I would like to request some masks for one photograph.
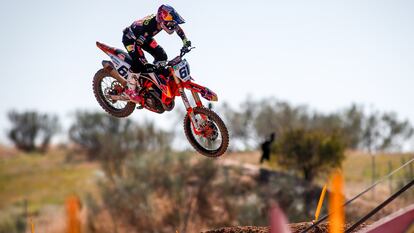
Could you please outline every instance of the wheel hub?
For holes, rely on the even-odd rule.
[[[214,141],[215,140],[218,138],[218,129],[216,125],[211,121],[208,121],[204,127],[203,125],[202,135],[210,140]]]

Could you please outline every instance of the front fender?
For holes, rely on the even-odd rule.
[[[202,97],[209,101],[218,101],[218,97],[217,94],[208,88],[197,84],[190,81],[188,82],[187,82],[185,86],[190,89],[195,91],[201,94]]]

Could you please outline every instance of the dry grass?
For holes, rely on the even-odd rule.
[[[372,178],[372,158],[369,154],[358,152],[347,152],[346,160],[344,161],[343,168],[345,174],[345,178],[347,181],[358,182],[371,182]],[[393,170],[402,165],[404,161],[406,162],[414,157],[414,154],[375,154],[376,170],[376,175],[377,179],[386,175],[391,171],[389,167],[389,162],[391,165],[391,169]],[[395,176],[398,178],[403,176],[404,172],[400,172]],[[403,171],[409,172],[408,167]]]
[[[66,163],[65,158],[66,151],[54,149],[45,155],[35,154],[25,154],[9,148],[0,147],[0,221],[2,215],[12,209],[22,209],[21,202],[26,199],[29,204],[29,212],[40,212],[38,220],[38,226],[48,227],[47,232],[59,232],[62,223],[57,224],[56,231],[52,231],[53,226],[52,221],[62,220],[63,210],[63,204],[66,197],[71,194],[76,193],[81,196],[86,192],[94,190],[95,174],[99,168],[98,164],[84,162],[78,163]],[[371,156],[358,152],[347,152],[343,167],[346,184],[346,196],[351,197],[371,184]],[[390,194],[390,185],[396,189],[399,181],[404,177],[404,172],[409,174],[409,168],[395,177],[391,183],[387,182],[376,189],[375,199],[369,194],[358,202],[358,209],[363,205],[365,209],[373,207]],[[262,165],[258,164],[261,155],[260,151],[225,154],[220,160],[230,160],[237,163],[261,166],[277,170],[281,170],[273,160]],[[376,157],[377,167],[377,177],[381,177],[389,172],[388,164],[391,163],[393,169],[397,168],[402,162],[413,158],[414,154],[381,154]],[[390,213],[407,203],[397,200],[396,204],[389,207],[386,213]],[[321,177],[317,182],[322,185],[327,181],[327,177]],[[45,219],[53,219],[49,224]],[[54,205],[57,209],[53,209],[50,205]]]
[[[27,200],[29,205],[29,211],[36,211],[44,206],[52,204],[62,205],[66,196],[74,193],[81,194],[93,188],[94,184],[94,173],[98,168],[97,164],[87,163],[69,163],[65,162],[65,152],[61,150],[52,150],[45,155],[33,153],[29,155],[24,153],[17,152],[12,156],[4,156],[0,155],[0,211],[2,212],[10,208],[16,207],[20,208],[23,200]],[[5,148],[0,151],[3,152]]]

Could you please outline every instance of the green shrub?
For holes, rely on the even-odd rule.
[[[330,133],[320,130],[308,130],[298,129],[296,130],[290,130],[283,134],[273,146],[273,151],[276,155],[276,159],[278,164],[286,169],[290,169],[302,174],[304,179],[307,181],[312,182],[317,175],[335,168],[340,167],[342,162],[345,158],[344,153],[345,146],[339,133]]]
[[[0,220],[0,233],[21,233],[25,232],[26,227],[26,223],[25,218],[21,215],[13,215],[3,216],[2,214],[2,218]]]
[[[34,111],[18,112],[13,110],[8,113],[8,117],[12,126],[8,133],[8,137],[15,145],[19,149],[28,152],[39,150],[43,152],[47,150],[53,136],[59,131],[60,127],[59,121],[57,116],[46,114],[39,113]]]

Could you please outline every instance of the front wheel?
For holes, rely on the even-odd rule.
[[[195,119],[200,125],[201,130],[199,131],[195,129],[188,114],[186,116],[184,120],[184,128],[185,134],[188,140],[193,147],[201,154],[208,157],[219,157],[227,150],[229,142],[229,136],[228,131],[224,123],[220,117],[214,112],[208,109],[199,107],[194,107],[193,111]]]

